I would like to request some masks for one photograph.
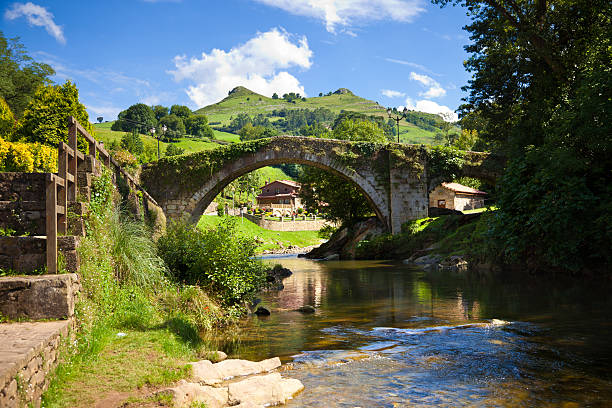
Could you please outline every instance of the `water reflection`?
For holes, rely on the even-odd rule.
[[[291,404],[310,407],[437,406],[481,405],[486,406],[612,406],[612,377],[610,373],[612,346],[608,339],[612,332],[612,303],[607,294],[609,288],[568,282],[545,282],[532,279],[502,279],[466,277],[455,275],[429,275],[402,265],[377,261],[337,262],[316,262],[288,257],[279,262],[294,271],[294,275],[284,280],[284,291],[262,295],[263,304],[272,309],[272,315],[266,318],[254,317],[248,320],[235,341],[223,345],[224,350],[237,357],[255,359],[280,356],[293,376],[302,380],[307,389]],[[304,305],[313,305],[318,309],[314,315],[305,315],[293,310]]]

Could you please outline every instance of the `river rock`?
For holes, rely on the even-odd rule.
[[[192,370],[192,377],[196,382],[211,385],[217,384],[223,382],[223,375],[218,371],[216,367],[211,361],[207,360],[201,360],[201,361],[190,363]]]
[[[464,258],[463,256],[459,255],[453,255],[444,260],[441,264],[441,270],[453,272],[467,272],[469,264]]]
[[[227,359],[227,354],[222,351],[210,351],[205,353],[205,358],[213,363],[215,363],[223,361]]]
[[[417,258],[410,262],[409,260],[404,261],[404,263],[413,263],[417,265],[428,265],[437,264],[442,260],[442,256],[435,254],[431,255],[427,255]]]
[[[256,309],[255,313],[256,315],[261,316],[269,316],[271,313],[267,308],[260,306]]]
[[[220,379],[226,379],[241,376],[256,374],[273,370],[281,366],[280,358],[276,357],[258,362],[254,362],[246,360],[230,359],[217,363],[213,365],[222,378]]]
[[[324,261],[333,261],[338,260],[340,259],[340,255],[336,253],[334,254],[329,255],[322,259]]]
[[[248,401],[252,403],[266,406],[273,405],[283,404],[304,388],[301,382],[295,379],[283,379],[279,373],[274,373],[266,375],[253,377],[237,382],[228,384],[230,402],[239,402]]]
[[[307,314],[310,313],[315,313],[316,310],[314,306],[309,305],[305,305],[297,309],[296,310],[296,311]]]
[[[191,406],[195,403],[205,403],[207,408],[221,408],[227,405],[229,397],[228,390],[227,388],[218,388],[207,386],[203,386],[196,383],[191,383],[184,380],[181,380],[176,386],[162,391],[162,392],[171,394],[174,407],[186,407]]]

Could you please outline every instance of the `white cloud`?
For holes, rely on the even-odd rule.
[[[292,42],[293,36],[282,29],[275,29],[259,34],[244,43],[232,48],[228,51],[213,49],[209,53],[203,52],[200,58],[194,57],[188,60],[186,56],[177,56],[174,60],[176,70],[170,71],[176,81],[186,80],[195,83],[187,88],[187,95],[200,107],[216,102],[227,95],[228,91],[237,86],[243,86],[255,92],[268,96],[276,92],[280,95],[290,92],[296,92],[306,95],[303,87],[298,79],[284,70],[293,67],[308,69],[312,64],[311,58],[313,54],[308,45],[306,37],[298,38],[296,42]]]
[[[44,7],[29,2],[27,3],[14,3],[12,9],[7,9],[4,15],[6,19],[13,20],[23,16],[25,16],[30,25],[44,27],[48,33],[54,37],[60,43],[65,44],[66,40],[64,36],[62,26],[58,26],[54,21],[54,16]]]
[[[385,61],[390,62],[397,64],[409,66],[413,68],[415,68],[428,73],[435,76],[441,76],[441,74],[436,73],[432,71],[426,67],[420,64],[415,63],[408,61],[389,58],[385,58]]]
[[[425,10],[422,0],[254,0],[260,3],[279,8],[292,14],[310,17],[323,21],[328,32],[335,33],[338,26],[348,27],[355,23],[380,20],[391,20],[401,22],[409,22],[416,16]]]
[[[429,89],[425,92],[420,92],[419,95],[428,98],[434,98],[441,97],[446,95],[446,90],[441,87],[439,83],[430,77],[426,75],[421,75],[411,71],[409,79],[417,81]]]
[[[393,90],[392,90],[385,89],[381,90],[382,95],[387,96],[385,97],[393,98],[404,97],[406,94],[402,92]]]
[[[433,101],[427,100],[421,100],[415,101],[410,98],[406,98],[406,104],[407,108],[412,110],[440,115],[445,121],[452,122],[456,122],[458,119],[458,115],[452,110],[448,106],[440,105]]]

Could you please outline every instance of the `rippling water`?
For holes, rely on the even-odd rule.
[[[272,310],[272,316],[249,319],[234,339],[221,346],[234,357],[257,359],[280,356],[289,376],[300,379],[307,388],[288,405],[295,407],[358,407],[461,406],[612,407],[612,303],[608,286],[569,282],[545,282],[531,278],[511,279],[465,277],[454,274],[428,275],[419,270],[396,264],[376,261],[319,262],[293,258],[273,259],[295,273],[284,281],[285,289],[281,292],[262,294],[262,304]],[[317,312],[308,316],[292,310],[304,305],[315,305]]]

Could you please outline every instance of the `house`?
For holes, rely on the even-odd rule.
[[[258,207],[263,208],[282,208],[294,210],[302,207],[301,201],[299,197],[299,192],[301,187],[300,183],[287,180],[276,180],[261,187],[262,192],[256,197]]]
[[[436,187],[429,195],[429,207],[446,208],[461,211],[485,207],[484,206],[484,201],[487,193],[473,188],[456,183],[443,183]]]

